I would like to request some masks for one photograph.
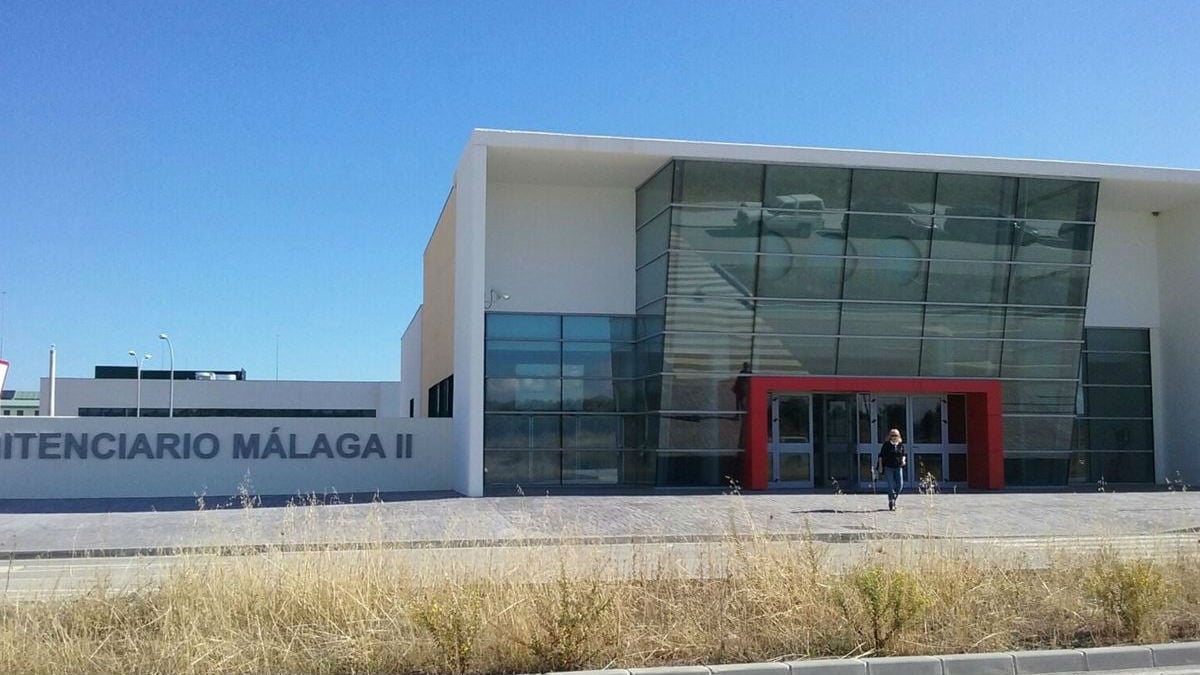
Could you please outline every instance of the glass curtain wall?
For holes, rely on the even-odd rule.
[[[1020,483],[1065,483],[1075,424],[1075,400],[1098,184],[1089,181],[831,167],[674,160],[643,185],[637,193],[637,376],[646,397],[645,446],[657,451],[657,484],[719,485],[737,474],[743,400],[737,394],[737,374],[975,377],[1003,379],[1006,449],[1010,454],[1053,460],[1052,470],[1027,463],[1008,466]]]
[[[485,485],[578,484],[637,484],[654,482],[642,452],[642,404],[634,384],[634,321],[633,317],[576,315],[490,313],[486,314],[484,432]]]

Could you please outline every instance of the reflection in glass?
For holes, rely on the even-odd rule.
[[[566,377],[600,377],[611,378],[613,374],[613,344],[608,342],[568,342],[562,344],[563,360],[562,375]]]
[[[561,406],[560,379],[538,379],[490,378],[485,380],[485,411],[532,411],[559,410]]]
[[[1005,338],[1015,339],[1079,340],[1082,336],[1084,313],[1082,309],[1077,310],[1058,308],[1009,308],[1005,332]]]
[[[1127,351],[1150,352],[1149,331],[1145,329],[1120,329],[1088,328],[1086,332],[1087,346],[1088,351]]]
[[[560,448],[559,427],[559,420],[558,416],[540,415],[514,415],[486,414],[484,422],[484,448]]]
[[[734,376],[703,376],[667,375],[662,378],[662,392],[661,409],[684,411],[737,411],[733,388]]]
[[[939,305],[931,305],[926,308],[925,317],[925,337],[990,338],[999,338],[1003,336],[1004,326],[1004,309],[973,306]]]
[[[880,336],[907,336],[920,337],[922,329],[923,306],[919,304],[908,304],[890,303],[884,304],[847,302],[843,304],[840,331],[841,335]]]
[[[1074,418],[1069,416],[1055,417],[1023,417],[1006,415],[1003,419],[1005,451],[1061,451],[1070,449]]]
[[[636,263],[639,267],[665,253],[668,248],[670,237],[670,231],[671,211],[667,210],[656,217],[651,221],[636,231]]]
[[[1021,178],[1019,188],[1017,216],[1023,218],[1082,221],[1091,222],[1095,220],[1095,211],[1098,183],[1094,182],[1037,178]]]
[[[677,207],[672,210],[672,220],[670,244],[672,248],[752,253],[758,250],[761,213],[757,208],[726,209]]]
[[[843,255],[846,247],[846,228],[847,216],[842,213],[819,213],[766,210],[764,214],[760,251],[765,253],[780,254]]]
[[[841,295],[844,259],[828,257],[785,256],[765,255],[760,257],[760,263],[758,293],[760,297],[793,298],[836,299]]]
[[[843,289],[845,299],[910,301],[917,302],[924,300],[926,290],[928,263],[921,260],[895,258],[847,259]]]
[[[569,340],[632,340],[632,318],[626,317],[567,315],[563,317],[563,338]]]
[[[844,337],[839,340],[837,370],[839,375],[910,376],[917,376],[921,344],[921,340],[911,339],[892,339],[848,338]]]
[[[658,416],[659,421],[658,444],[659,449],[695,450],[738,449],[739,435],[741,428],[741,421],[739,417],[723,415],[663,414]]]
[[[662,297],[666,294],[667,278],[667,263],[669,255],[663,255],[652,262],[638,269],[636,273],[636,302],[639,308]]]
[[[510,314],[488,313],[486,317],[486,338],[551,339],[559,339],[561,335],[561,324],[559,315],[517,314]]]
[[[1017,190],[1017,179],[1013,177],[943,173],[937,176],[937,213],[953,216],[970,216],[1007,218],[1014,215]]]
[[[930,274],[928,292],[928,299],[932,302],[954,302],[992,304],[1004,303],[1010,265],[1003,263],[964,262],[935,260],[930,263]]]
[[[616,410],[616,406],[612,380],[602,379],[562,379],[562,409],[570,411],[583,411],[610,412]]]
[[[662,298],[638,308],[636,318],[636,333],[637,339],[658,335],[664,330],[666,300]]]
[[[1013,223],[1008,220],[984,220],[960,218],[937,218],[934,222],[932,254],[933,258],[950,259],[991,260],[1006,261],[1011,258],[1012,252]]]
[[[561,451],[529,451],[495,450],[484,453],[484,481],[486,485],[496,485],[558,483],[560,479],[560,471]]]
[[[618,416],[598,415],[568,415],[563,417],[562,424],[563,443],[562,448],[590,448],[597,449],[620,448],[623,440],[622,417]]]
[[[941,444],[942,440],[941,409],[941,397],[915,396],[911,398],[911,410],[913,418],[913,429],[911,442],[915,444]]]
[[[779,480],[785,482],[808,482],[812,480],[811,465],[811,455],[807,453],[782,453],[779,460]]]
[[[902,396],[881,396],[876,398],[877,416],[877,430],[876,436],[882,444],[888,437],[888,432],[892,429],[898,429],[903,437],[907,435],[908,422],[906,398]]]
[[[636,216],[637,224],[640,225],[656,215],[670,204],[672,193],[672,184],[674,169],[673,163],[671,161],[636,191]]]
[[[1065,264],[1088,264],[1091,256],[1093,225],[1088,224],[1041,221],[1025,221],[1020,224],[1019,244],[1016,248],[1014,259],[1021,262],[1047,262]]]
[[[1076,410],[1076,400],[1077,384],[1074,380],[1064,381],[1052,381],[1017,381],[1005,382],[1002,388],[1002,400],[1004,411],[1008,413],[1041,414],[1073,414]]]
[[[486,340],[485,377],[557,377],[560,372],[559,357],[560,343],[556,342]]]
[[[903,258],[921,258],[928,257],[930,248],[930,239],[932,232],[932,219],[925,217],[878,215],[854,215],[849,216],[847,254],[862,256],[879,256]]]
[[[668,282],[669,294],[676,295],[742,296],[753,296],[755,292],[755,280],[757,256],[753,254],[740,254],[709,252],[677,251],[672,253]]]
[[[756,306],[754,331],[758,333],[785,334],[837,335],[838,330],[838,303],[830,302],[800,302],[760,300]]]
[[[941,340],[927,339],[922,343],[921,376],[967,377],[996,377],[999,372],[1001,347],[1000,341],[988,340]]]
[[[765,181],[766,195],[766,206],[774,208],[813,210],[844,210],[848,207],[851,170],[847,169],[819,167],[779,165],[767,165]]]
[[[584,452],[572,451],[562,452],[562,484],[585,484],[608,485],[620,483],[621,452],[616,451],[588,451]]]
[[[753,370],[757,373],[768,373],[798,375],[817,374],[834,374],[836,354],[837,338],[823,338],[772,336],[760,336],[754,338]]]
[[[670,297],[667,301],[666,329],[670,331],[712,331],[746,333],[751,332],[753,327],[754,306],[751,300],[707,297]]]
[[[935,173],[887,170],[857,169],[853,173],[852,185],[851,210],[858,212],[931,214],[933,208]]]
[[[1088,267],[1060,267],[1049,265],[1012,265],[1008,303],[1026,305],[1052,305],[1081,307],[1085,305],[1088,274]]]
[[[761,206],[762,196],[761,192],[764,166],[760,164],[689,160],[676,162],[676,202],[690,204]]]
[[[1070,379],[1078,376],[1080,344],[1068,342],[1027,342],[1005,341],[1003,351],[1001,376],[1006,377],[1041,379]]]
[[[732,374],[737,372],[750,355],[751,336],[689,333],[666,334],[666,346],[664,354],[664,372],[706,372]]]

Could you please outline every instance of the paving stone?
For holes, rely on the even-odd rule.
[[[1152,668],[1154,664],[1153,654],[1149,648],[1140,646],[1119,646],[1116,647],[1090,648],[1081,650],[1084,655],[1087,671],[1094,671],[1119,670],[1141,668]]]
[[[941,657],[944,675],[1015,675],[1014,659],[1011,653],[984,653],[980,654],[966,654],[950,655]]]
[[[1148,645],[1153,655],[1155,667],[1166,667],[1200,665],[1200,642],[1190,642],[1188,643],[1179,643],[1152,645]]]
[[[817,660],[794,661],[787,662],[791,675],[867,675],[867,664],[865,660],[851,659],[815,659]]]
[[[909,657],[895,657],[872,659],[867,659],[868,675],[943,675],[942,661],[939,657],[926,656],[911,656]]]
[[[1087,671],[1087,664],[1083,651],[1079,650],[1035,650],[1037,651],[1014,652],[1013,654],[1017,675],[1034,675],[1054,673],[1074,673]]]

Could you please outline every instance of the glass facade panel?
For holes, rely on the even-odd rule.
[[[851,210],[859,212],[891,213],[898,214],[931,214],[933,210],[935,181],[935,173],[864,169],[856,169],[853,173],[852,183]]]
[[[1037,308],[1008,308],[1005,338],[1016,339],[1078,340],[1082,337],[1084,314],[1082,309],[1077,310],[1060,308],[1043,309]]]
[[[874,336],[903,336],[920,337],[922,330],[923,306],[918,304],[905,304],[891,303],[885,304],[848,302],[843,304],[840,331],[841,335]]]
[[[1002,386],[1002,398],[1003,408],[1006,413],[1021,414],[1074,414],[1076,410],[1076,400],[1077,384],[1075,380],[1059,381],[1005,381]]]
[[[921,260],[894,258],[856,259],[852,258],[846,260],[843,294],[846,299],[911,301],[916,302],[922,301],[925,297],[928,272],[928,262]]]
[[[567,340],[582,340],[633,341],[633,317],[599,316],[577,316],[565,315],[563,319],[563,337]]]
[[[688,160],[676,162],[676,203],[742,206],[761,206],[764,165],[759,164]]]
[[[827,302],[797,302],[761,300],[757,303],[755,315],[754,332],[762,334],[788,334],[837,335],[839,320],[839,303]]]
[[[928,291],[928,300],[934,302],[959,302],[968,303],[999,304],[1004,303],[1010,265],[1001,263],[945,261],[935,260],[930,263],[930,273]]]
[[[736,377],[688,376],[675,375],[662,377],[662,390],[661,409],[683,411],[736,411],[737,407],[733,387]]]
[[[760,257],[758,295],[766,298],[835,299],[841,297],[844,260],[836,257],[788,256],[765,255]]]
[[[661,298],[649,304],[638,308],[636,319],[636,338],[640,339],[660,334],[665,328],[666,299]]]
[[[614,348],[618,345],[608,342],[568,342],[562,344],[562,376],[567,377],[593,377],[612,378],[614,374]]]
[[[657,458],[657,477],[659,485],[668,487],[675,486],[707,486],[711,487],[728,486],[731,479],[739,474],[739,455],[735,453],[719,454],[702,454],[660,453]]]
[[[890,339],[848,338],[842,337],[839,341],[837,371],[839,375],[912,376],[917,375],[922,341],[913,339]]]
[[[1150,385],[1150,361],[1149,354],[1110,352],[1092,352],[1087,352],[1085,367],[1086,381],[1090,384],[1141,385]]]
[[[664,371],[669,372],[715,373],[734,374],[740,369],[741,363],[750,359],[751,336],[688,333],[667,334],[664,356]]]
[[[560,379],[506,378],[490,378],[485,380],[485,411],[539,411],[560,410],[561,404]]]
[[[788,255],[844,255],[846,247],[847,216],[843,213],[825,213],[766,210],[762,225],[762,234],[759,250],[764,253]]]
[[[514,485],[556,483],[560,481],[561,471],[560,466],[562,452],[495,450],[484,453],[484,481],[486,485]]]
[[[671,221],[672,215],[670,211],[665,211],[636,231],[636,265],[642,266],[666,252],[670,242]]]
[[[1009,341],[1004,343],[1001,373],[1003,377],[1038,379],[1072,379],[1078,377],[1079,363],[1078,364],[1079,344],[1063,342],[1021,342]]]
[[[561,338],[561,323],[559,315],[519,314],[509,314],[487,313],[486,318],[486,338],[547,339],[552,339],[556,340]]]
[[[719,416],[687,414],[658,414],[658,448],[663,449],[688,450],[711,450],[726,449],[735,450],[739,448],[741,425],[740,417],[723,415]]]
[[[672,187],[674,168],[674,163],[670,162],[637,190],[636,195],[636,215],[637,225],[641,225],[657,215],[670,204],[672,196]]]
[[[612,380],[600,379],[562,379],[562,409],[569,411],[611,412],[616,410],[616,402]]]
[[[560,448],[560,440],[559,417],[547,415],[528,415],[486,414],[484,420],[484,446],[490,448]]]
[[[1061,451],[1070,449],[1074,422],[1073,417],[1027,417],[1005,416],[1003,420],[1005,451]]]
[[[672,211],[672,220],[670,242],[671,248],[679,249],[753,253],[758,251],[761,216],[760,210],[756,208],[724,209],[675,207]]]
[[[760,336],[754,337],[754,349],[752,365],[754,372],[761,373],[806,375],[811,374],[834,374],[836,360],[837,338],[770,336]]]
[[[664,336],[659,336],[643,340],[635,344],[635,353],[638,365],[638,374],[644,375],[660,373],[663,369]]]
[[[568,415],[562,417],[562,448],[604,449],[622,447],[624,436],[621,416],[597,415]]]
[[[929,256],[932,227],[932,219],[928,217],[882,215],[866,215],[857,214],[849,216],[846,254],[853,256],[877,256],[901,258],[923,258]]]
[[[1088,328],[1086,335],[1086,348],[1090,351],[1123,351],[1150,352],[1149,331],[1144,329],[1122,329]]]
[[[1023,305],[1048,305],[1081,307],[1085,305],[1088,274],[1088,267],[1062,267],[1050,265],[1012,265],[1008,303]]]
[[[1010,218],[1014,215],[1018,180],[1014,177],[944,173],[937,176],[937,213],[954,216],[992,217]]]
[[[1019,187],[1017,216],[1021,218],[1080,221],[1091,222],[1095,220],[1095,210],[1098,183],[1092,182],[1055,179],[1021,178]]]
[[[733,299],[706,297],[672,297],[667,300],[666,331],[710,331],[749,333],[753,331],[754,303],[747,299]]]
[[[925,314],[925,337],[983,338],[1001,338],[1004,333],[1004,309],[976,306],[928,305]]]
[[[809,210],[845,210],[849,204],[850,180],[851,173],[850,169],[818,167],[778,165],[767,165],[765,178],[766,206],[774,208]]]
[[[638,269],[636,273],[636,303],[639,308],[663,297],[666,293],[667,281],[668,255],[664,255]]]
[[[675,251],[670,254],[668,283],[671,295],[738,296],[753,296],[755,292],[755,280],[757,256],[753,254],[740,254],[686,251]]]
[[[1076,425],[1076,447],[1084,450],[1107,451],[1153,452],[1153,421],[1146,419],[1079,419]]]
[[[1064,223],[1049,221],[1025,221],[1020,226],[1019,244],[1015,252],[1015,260],[1022,262],[1046,262],[1064,264],[1085,264],[1090,262],[1093,228],[1092,224],[1072,223]]]
[[[956,377],[996,377],[999,373],[1001,346],[1000,341],[976,340],[926,340],[922,341],[921,376]]]
[[[486,360],[485,377],[558,377],[560,373],[560,357],[559,353],[560,343],[556,342],[486,340]]]
[[[1153,455],[1148,453],[1102,452],[1078,452],[1071,455],[1071,468],[1070,479],[1072,483],[1150,483],[1154,483]]]
[[[599,452],[595,451],[585,452],[570,451],[562,453],[562,484],[588,484],[609,485],[621,482],[620,470],[621,466],[621,453],[616,451]]]
[[[1009,261],[1012,255],[1013,223],[1009,220],[993,220],[958,218],[938,218],[934,220],[932,257],[942,259],[959,259]]]
[[[1111,387],[1090,385],[1084,387],[1085,415],[1089,417],[1113,417],[1122,418],[1141,417],[1148,418],[1152,417],[1152,390],[1148,387]]]

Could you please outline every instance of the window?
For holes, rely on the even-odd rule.
[[[452,417],[453,407],[453,374],[430,388],[428,392],[428,399],[429,417]]]

